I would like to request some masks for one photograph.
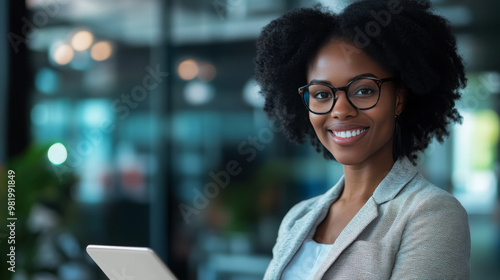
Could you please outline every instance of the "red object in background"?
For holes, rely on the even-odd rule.
[[[124,188],[136,190],[144,187],[144,178],[143,173],[136,169],[127,169],[129,170],[124,170],[122,174],[121,175],[121,182]]]

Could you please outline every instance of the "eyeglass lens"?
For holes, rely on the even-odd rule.
[[[379,93],[380,89],[378,85],[374,80],[368,79],[358,79],[350,84],[347,89],[347,97],[352,104],[359,109],[366,109],[372,107],[376,104],[379,97]],[[316,113],[325,113],[331,110],[335,101],[335,96],[339,93],[334,93],[334,90],[325,85],[317,84],[315,85],[311,85],[304,89],[303,97],[306,104],[310,110]]]

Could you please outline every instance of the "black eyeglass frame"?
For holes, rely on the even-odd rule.
[[[367,110],[372,108],[377,105],[380,98],[381,91],[381,87],[384,82],[391,81],[396,81],[400,79],[394,77],[390,77],[381,79],[373,77],[357,77],[349,82],[346,86],[340,87],[335,87],[328,84],[323,83],[319,82],[314,82],[298,88],[298,91],[305,106],[309,111],[315,114],[321,115],[330,113],[336,103],[337,97],[338,99],[337,92],[340,91],[344,91],[346,95],[346,98],[351,106],[358,110]],[[369,107],[365,108],[360,108],[354,105],[347,94],[349,86],[354,82],[361,79],[369,79],[374,81],[377,85],[379,89],[378,96],[375,104]],[[305,99],[304,100],[304,95],[305,89],[313,85],[321,85],[329,87],[334,95],[334,100],[330,109],[323,113],[318,113],[311,110],[308,105]]]

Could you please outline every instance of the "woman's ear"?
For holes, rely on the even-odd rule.
[[[402,86],[398,86],[397,89],[396,96],[396,100],[395,115],[399,115],[403,112],[406,98],[406,88]]]

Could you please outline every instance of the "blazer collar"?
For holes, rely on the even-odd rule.
[[[342,177],[335,186],[319,197],[315,203],[307,209],[307,214],[296,220],[286,237],[285,241],[281,242],[281,247],[278,251],[282,252],[279,259],[273,260],[277,262],[273,274],[278,277],[273,277],[273,279],[280,278],[286,266],[291,260],[300,247],[311,230],[313,230],[312,227],[318,219],[323,219],[326,215],[332,203],[338,199],[344,188],[344,178]]]
[[[352,244],[363,231],[372,221],[378,217],[378,211],[379,205],[393,199],[413,177],[417,174],[417,170],[408,159],[405,157],[395,162],[391,170],[378,186],[372,196],[352,219],[337,238],[324,262],[322,264],[315,275],[315,279],[321,279],[328,269],[337,259],[340,255],[348,246]]]
[[[381,182],[377,187],[372,196],[376,203],[380,205],[388,201],[393,199],[402,189],[418,172],[416,167],[411,163],[407,157],[405,157],[396,161],[391,170],[388,174]]]
[[[338,257],[378,215],[378,205],[386,202],[394,198],[401,190],[416,174],[417,170],[406,157],[395,162],[391,170],[378,186],[372,196],[349,223],[336,240],[326,260],[319,269],[317,275],[324,275],[325,272]],[[298,219],[296,221],[291,229],[286,241],[281,244],[285,247],[281,249],[283,253],[276,266],[278,268],[277,275],[281,275],[285,267],[291,260],[302,244],[315,223],[319,218],[323,219],[326,215],[331,205],[338,199],[344,188],[344,176],[337,183],[337,184],[318,199],[305,215]]]

